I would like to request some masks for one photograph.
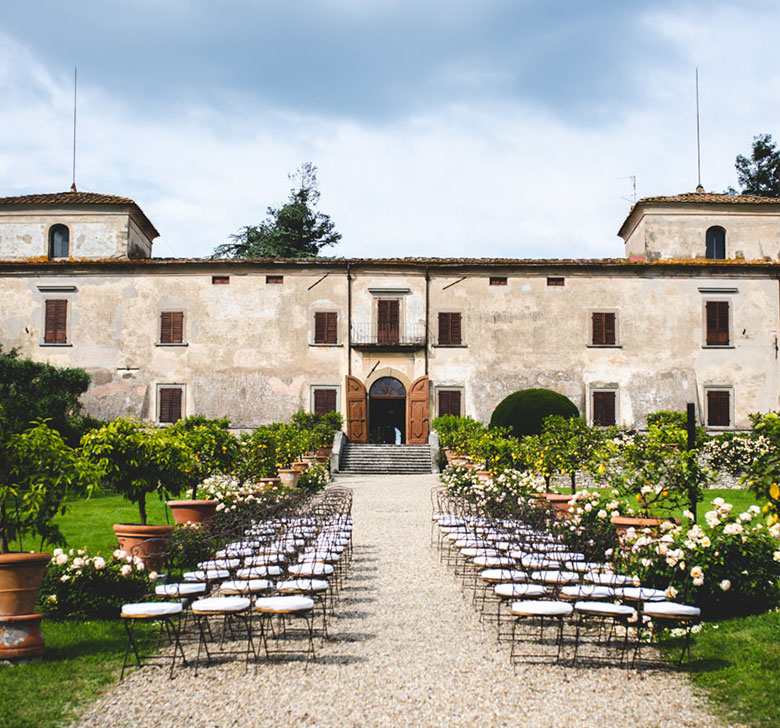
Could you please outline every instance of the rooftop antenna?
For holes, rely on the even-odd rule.
[[[72,171],[72,181],[71,192],[77,192],[76,183],[76,133],[77,111],[77,67],[74,67],[74,101],[73,124],[73,148]]]
[[[696,190],[697,193],[704,193],[704,189],[701,183],[701,158],[700,135],[699,93],[699,80],[698,69],[697,67],[695,72],[696,110],[696,124],[697,146],[697,178],[698,182]]]
[[[632,183],[632,195],[630,198],[626,196],[621,196],[621,199],[628,201],[633,205],[636,204],[637,198],[636,185],[637,175],[628,175],[630,176],[619,177],[615,179],[622,180],[629,179]]]

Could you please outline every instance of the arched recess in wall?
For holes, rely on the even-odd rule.
[[[69,258],[69,231],[68,227],[62,224],[55,224],[49,229],[48,256],[50,259],[61,258]]]
[[[706,259],[726,259],[726,232],[724,228],[720,226],[712,226],[706,232]]]

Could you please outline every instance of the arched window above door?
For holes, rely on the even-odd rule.
[[[382,377],[372,384],[369,392],[370,396],[385,397],[406,397],[406,392],[404,386],[400,381],[392,377]]]
[[[49,239],[48,256],[50,259],[59,258],[69,258],[69,231],[68,227],[62,224],[56,224],[51,227],[49,231]]]
[[[726,232],[724,228],[720,226],[712,226],[706,232],[706,259],[726,259]]]

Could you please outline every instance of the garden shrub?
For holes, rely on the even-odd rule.
[[[768,454],[770,449],[770,440],[763,436],[752,433],[727,432],[710,438],[702,447],[702,453],[713,470],[726,472],[736,477],[744,474],[752,467],[753,463]]]
[[[151,592],[157,575],[146,571],[143,562],[138,558],[117,550],[107,559],[100,555],[90,556],[85,549],[64,551],[56,548],[46,570],[40,592],[39,607],[47,617],[56,620],[69,619],[113,619],[118,617],[123,604],[139,601]]]
[[[310,465],[307,469],[301,472],[297,486],[300,489],[308,493],[316,492],[326,487],[329,481],[329,469],[324,465]]]
[[[484,432],[486,428],[482,423],[467,416],[444,415],[433,419],[431,426],[438,434],[441,447],[465,454],[468,441]]]
[[[500,402],[493,412],[490,422],[490,427],[504,427],[510,430],[511,434],[518,438],[530,435],[536,435],[541,434],[545,417],[553,415],[558,415],[562,417],[575,417],[579,415],[578,409],[567,397],[551,390],[543,389],[527,389],[513,393]]]
[[[573,551],[582,553],[587,561],[602,562],[606,552],[613,553],[618,545],[617,531],[611,521],[612,516],[620,514],[620,503],[613,497],[614,493],[602,489],[589,491],[584,489],[571,496],[569,517],[556,521],[556,531],[561,539]]]

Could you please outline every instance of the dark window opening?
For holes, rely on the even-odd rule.
[[[69,257],[69,230],[65,225],[57,224],[52,226],[49,232],[49,258],[65,258]]]
[[[230,283],[230,276],[212,276],[211,281],[213,285],[225,285]]]
[[[176,344],[183,343],[183,312],[161,312],[160,343],[167,344]]]
[[[616,424],[616,393],[613,391],[598,391],[592,393],[593,413],[593,426],[612,426]]]
[[[712,226],[706,232],[706,259],[726,259],[726,233],[725,229],[719,226]]]
[[[337,411],[337,389],[314,389],[314,413],[322,415],[330,412]]]
[[[612,346],[616,345],[616,315],[612,312],[594,312],[592,315],[592,344],[598,346]]]
[[[499,277],[491,276],[489,279],[489,285],[507,285],[507,277]]]
[[[726,301],[708,301],[706,304],[706,344],[709,346],[728,346],[730,343],[729,330],[729,303]]]
[[[53,344],[63,344],[67,343],[67,300],[45,300],[45,307],[44,338],[44,343]]]
[[[547,286],[554,286],[561,287],[565,285],[565,279],[562,277],[547,277]]]
[[[315,312],[315,327],[314,342],[317,344],[337,344],[337,326],[338,314],[335,312]]]
[[[439,345],[448,345],[457,346],[462,344],[462,320],[460,312],[440,312],[438,315],[438,332],[439,330],[438,341]]]
[[[377,341],[381,344],[398,344],[400,337],[400,302],[396,299],[379,299],[377,302]]]
[[[280,275],[266,275],[266,284],[283,284],[284,280],[284,277]]]
[[[726,427],[730,426],[730,392],[727,390],[711,390],[707,392],[707,422],[708,426],[719,427]]]
[[[182,418],[182,387],[165,387],[159,389],[159,423],[174,423]]]
[[[438,395],[438,416],[451,415],[461,417],[461,390],[439,390]]]

